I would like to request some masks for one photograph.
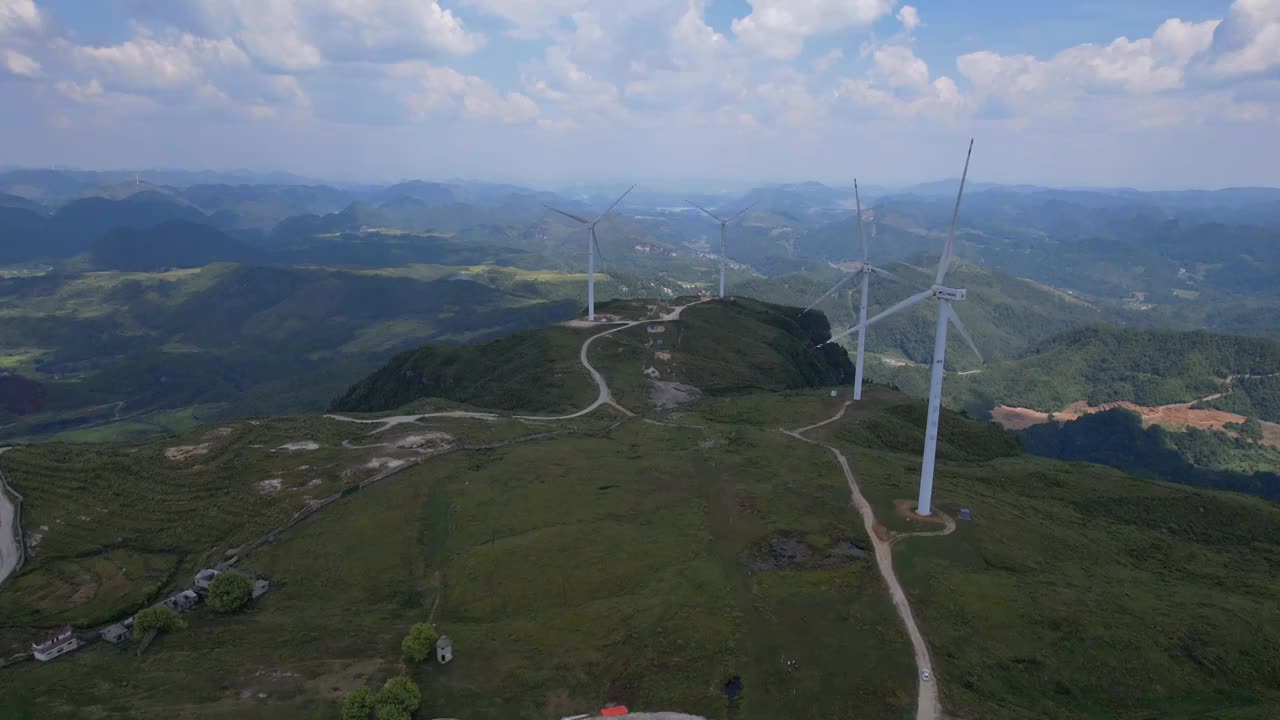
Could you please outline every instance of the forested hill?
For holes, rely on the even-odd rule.
[[[615,395],[643,381],[645,366],[660,366],[663,378],[694,386],[703,393],[722,394],[751,390],[780,390],[845,383],[852,380],[852,365],[845,351],[834,345],[822,345],[830,336],[830,325],[822,313],[799,314],[799,309],[735,297],[729,301],[712,301],[687,308],[678,322],[642,324],[600,339],[590,347],[592,364],[606,376]],[[336,411],[367,412],[391,410],[423,398],[440,398],[489,409],[535,412],[562,412],[583,408],[596,398],[597,389],[578,360],[582,342],[608,327],[574,328],[557,325],[482,344],[458,346],[428,345],[396,355],[388,364],[353,386],[330,406]],[[631,300],[599,304],[598,311],[626,318],[644,318],[655,301]]]
[[[993,363],[976,373],[949,377],[944,385],[945,400],[949,406],[982,413],[999,404],[1055,412],[1079,400],[1095,405],[1108,402],[1127,401],[1142,405],[1162,405],[1197,401],[1221,393],[1225,396],[1207,402],[1215,404],[1248,402],[1249,408],[1268,410],[1259,419],[1280,421],[1280,385],[1266,380],[1280,372],[1280,342],[1269,339],[1212,334],[1203,331],[1181,332],[1099,326],[1066,331],[1038,343],[1017,359]],[[873,362],[871,376],[897,384],[912,393],[923,393],[926,381],[924,368],[913,367],[890,369]]]

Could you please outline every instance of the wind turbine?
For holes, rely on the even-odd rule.
[[[615,207],[634,189],[635,185],[632,185],[603,212],[598,215],[594,220],[588,220],[580,216],[548,205],[543,205],[548,209],[574,220],[586,226],[589,232],[588,251],[588,320],[594,321],[595,317],[594,308],[594,287],[595,255],[599,248],[595,230],[597,223],[607,215]]]
[[[931,375],[930,390],[917,513],[923,516],[930,516],[940,406],[948,323],[952,323],[970,349],[982,360],[981,354],[952,307],[952,303],[965,300],[966,290],[944,286],[945,275],[954,256],[955,228],[973,145],[971,139],[946,241],[937,269],[934,284],[927,290],[906,299],[828,341],[832,342],[928,299],[935,299],[939,303]]]
[[[719,297],[723,298],[725,293],[725,271],[726,265],[727,225],[755,206],[755,202],[727,218],[722,219],[707,209],[686,199],[689,204],[705,213],[720,224],[721,243],[720,258]]]
[[[862,262],[856,263],[853,270],[840,280],[800,314],[807,312],[849,280],[860,275],[862,279],[861,288],[861,301],[859,309],[859,323],[856,327],[858,334],[853,395],[853,400],[861,400],[866,326],[869,282],[870,276],[874,274],[896,280],[898,278],[887,271],[869,264],[868,259],[868,244],[864,232],[858,187],[854,179],[856,209],[858,220],[859,237],[862,251]]]

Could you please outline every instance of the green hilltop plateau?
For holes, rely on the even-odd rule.
[[[245,610],[221,615],[201,606],[139,656],[136,643],[96,643],[54,660],[0,667],[0,716],[10,720],[74,718],[337,718],[345,695],[407,673],[422,690],[420,717],[557,719],[620,702],[636,710],[677,711],[717,720],[848,717],[902,720],[915,717],[926,683],[882,574],[891,562],[931,656],[930,679],[946,718],[994,720],[1037,718],[1260,720],[1280,716],[1280,507],[1255,497],[1134,478],[1111,468],[1029,455],[1000,426],[946,410],[941,418],[934,520],[911,515],[919,474],[924,404],[884,385],[869,385],[860,402],[849,402],[847,357],[814,347],[830,336],[825,316],[751,300],[609,302],[599,309],[617,323],[555,325],[479,345],[406,350],[335,400],[330,414],[230,419],[160,438],[90,445],[49,442],[0,453],[0,472],[19,494],[29,557],[19,573],[0,584],[0,658],[23,652],[36,636],[67,624],[89,632],[188,587],[201,568],[228,564],[271,580],[271,590]],[[411,626],[428,620],[453,639],[454,660],[446,665],[404,659],[400,644]],[[835,452],[845,458],[873,517],[864,522]]]

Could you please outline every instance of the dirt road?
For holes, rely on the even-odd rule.
[[[841,468],[851,491],[853,501],[862,519],[868,536],[873,545],[878,569],[889,590],[892,602],[909,635],[917,668],[917,707],[916,720],[942,720],[942,712],[937,685],[938,681],[936,676],[927,681],[922,678],[925,671],[933,673],[928,647],[914,619],[910,604],[894,572],[892,557],[891,542],[883,539],[873,530],[877,522],[872,507],[862,494],[849,464],[843,453],[835,447],[806,438],[803,433],[841,419],[852,401],[846,401],[834,416],[822,422],[796,430],[783,432],[799,440],[825,448],[833,454]],[[946,534],[955,528],[953,523],[946,530],[930,534]]]
[[[15,570],[21,555],[20,541],[17,535],[17,505],[4,489],[0,486],[0,584]]]
[[[588,354],[591,344],[597,339],[640,324],[679,320],[683,310],[694,305],[709,301],[714,298],[704,298],[675,308],[656,319],[650,319],[609,323],[614,327],[591,336],[584,341],[580,349],[580,361],[598,387],[598,394],[595,400],[585,408],[574,413],[558,416],[515,415],[514,419],[537,421],[551,421],[575,419],[590,414],[603,405],[609,405],[630,417],[633,413],[619,405],[613,400],[607,381],[602,374],[591,365]],[[422,419],[437,417],[472,418],[493,420],[504,416],[492,413],[452,411],[447,412],[406,415],[369,419],[352,418],[344,415],[329,414],[324,417],[341,421],[381,425],[368,434],[375,434],[400,424],[417,422]]]

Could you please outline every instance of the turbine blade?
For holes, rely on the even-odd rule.
[[[596,255],[602,264],[604,261],[603,254],[598,243],[598,241],[595,230],[595,226],[593,223],[590,227],[591,241],[594,246]]]
[[[862,212],[860,202],[860,198],[858,186],[856,178],[854,180],[856,208],[859,234],[859,236],[862,252],[862,257],[864,264],[868,262],[868,247],[864,232]]]
[[[591,221],[569,212],[552,207],[548,205],[544,205],[547,209],[577,221],[584,224],[590,224]]]
[[[971,139],[957,196],[946,242],[937,270],[935,284],[942,284],[944,278],[954,255],[955,232],[958,213],[965,184],[973,145],[973,139]]]
[[[933,290],[930,289],[911,296],[870,318],[865,322],[868,327],[881,320],[932,297]],[[856,325],[833,337],[826,343],[830,343],[855,332],[859,329],[860,325]]]
[[[968,346],[978,358],[980,362],[985,362],[982,355],[978,349],[958,315],[949,303],[942,303],[942,307],[947,314],[949,319],[957,331]]]
[[[869,265],[865,265],[866,270],[871,273],[880,276],[897,281],[901,278],[884,269]]]
[[[834,292],[842,285],[855,276],[855,273],[848,273],[836,283],[826,292],[802,311],[799,315],[802,315],[812,309],[824,299],[829,296]]]
[[[635,188],[634,184],[621,195],[603,212],[592,222],[597,222],[611,211]]]
[[[758,203],[758,201],[753,202],[732,215],[728,219],[723,222],[730,223],[748,211],[755,207]]]
[[[719,217],[709,210],[689,200],[686,200],[687,203],[700,210],[717,221],[720,222],[725,222]]]

